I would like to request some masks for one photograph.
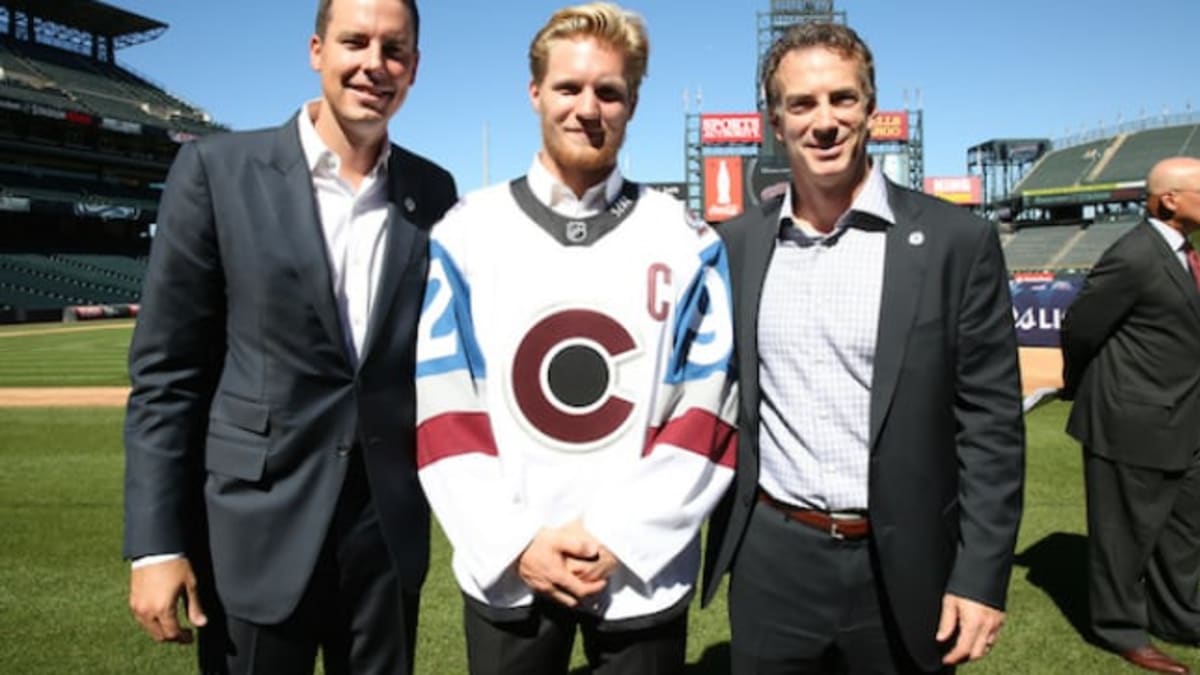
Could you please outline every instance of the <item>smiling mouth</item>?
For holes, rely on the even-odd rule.
[[[827,145],[823,144],[809,144],[808,149],[820,157],[833,157],[839,155],[845,143],[844,139]]]
[[[394,92],[387,90],[377,90],[365,87],[361,87],[351,86],[350,89],[362,97],[382,101],[390,99]]]
[[[593,132],[582,129],[567,129],[566,131],[568,136],[580,139],[591,147],[598,148],[603,146],[605,138],[605,134],[599,131]]]

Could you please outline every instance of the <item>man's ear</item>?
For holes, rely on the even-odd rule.
[[[314,33],[310,38],[309,50],[310,60],[310,66],[313,71],[320,71],[320,59],[323,46],[323,42],[321,37]]]
[[[781,124],[781,120],[776,107],[770,107],[767,112],[768,121],[778,142],[785,143]]]
[[[1174,217],[1177,204],[1177,200],[1175,194],[1169,190],[1160,194],[1150,196],[1147,201],[1147,211],[1149,215],[1160,220],[1168,220]]]
[[[415,82],[418,70],[418,67],[420,59],[420,50],[414,50],[412,64],[410,70],[409,86],[411,87]]]
[[[539,83],[531,79],[529,86],[529,93],[531,105],[534,111],[540,113],[540,88]]]

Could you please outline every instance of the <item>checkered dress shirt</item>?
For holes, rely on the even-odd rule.
[[[761,392],[759,442],[761,463],[760,486],[779,500],[806,507],[835,511],[867,509],[868,503],[869,423],[870,398],[883,279],[886,228],[896,221],[887,202],[886,181],[876,163],[848,212],[841,217],[832,233],[824,237],[807,237],[792,226],[791,192],[785,196],[780,219],[780,235],[767,271],[761,299],[758,328],[759,370]]]

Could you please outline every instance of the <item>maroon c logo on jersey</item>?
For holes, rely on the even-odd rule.
[[[621,324],[606,315],[590,310],[575,309],[557,312],[542,319],[525,335],[515,353],[512,369],[512,388],[516,404],[530,425],[549,438],[564,444],[589,444],[602,440],[617,431],[630,417],[635,404],[611,393],[615,357],[637,349],[633,337]]]

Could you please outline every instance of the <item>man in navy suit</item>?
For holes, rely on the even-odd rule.
[[[457,198],[453,180],[442,168],[389,142],[386,128],[416,78],[419,19],[415,0],[321,0],[310,46],[311,65],[320,76],[322,94],[279,128],[206,137],[182,146],[164,188],[139,319],[130,350],[131,391],[126,420],[125,556],[133,560],[130,605],[141,626],[158,641],[190,642],[191,631],[179,625],[177,603],[183,598],[191,624],[199,627],[201,671],[244,673],[312,673],[319,648],[328,673],[410,673],[420,588],[428,562],[428,509],[417,480],[414,451],[414,343],[427,265],[427,230]]]
[[[1115,242],[1096,262],[1068,312],[1062,331],[1065,396],[1075,399],[1066,431],[1083,444],[1089,544],[1088,578],[1090,623],[1097,639],[1133,664],[1153,672],[1186,673],[1188,668],[1149,643],[1149,632],[1170,641],[1192,644],[1200,643],[1200,289],[1200,261],[1187,238],[1200,227],[1200,159],[1180,157],[1161,160],[1147,175],[1148,218]]]
[[[867,155],[869,120],[876,103],[872,53],[854,31],[837,24],[806,24],[791,28],[770,50],[761,69],[771,124],[790,161],[791,183],[787,193],[721,228],[730,255],[741,399],[735,487],[710,527],[705,599],[711,598],[721,574],[731,568],[729,606],[734,673],[929,672],[985,656],[1000,632],[1021,509],[1024,439],[1017,354],[1006,271],[995,228],[958,207],[890,183]]]

